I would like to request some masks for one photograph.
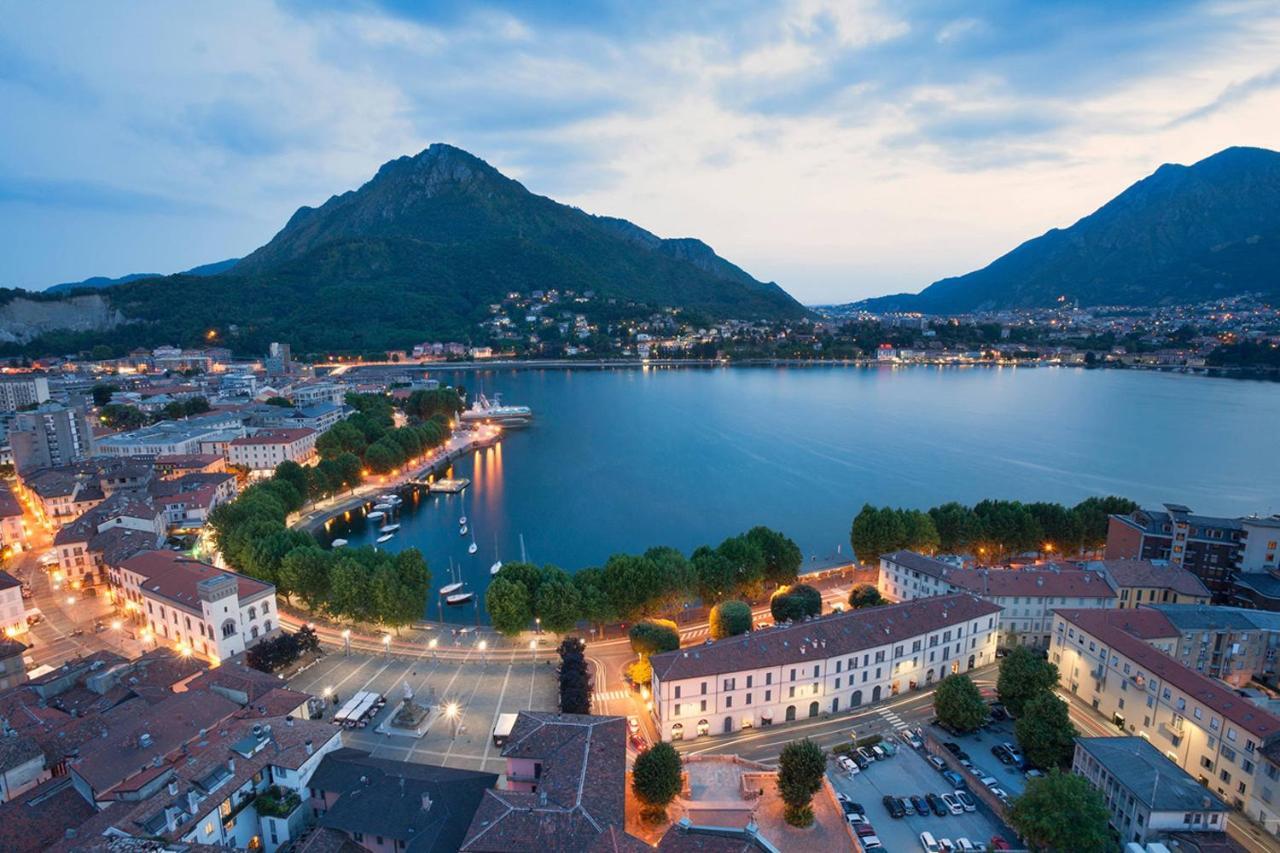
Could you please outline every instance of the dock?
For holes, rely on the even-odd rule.
[[[458,493],[462,491],[470,485],[471,481],[466,478],[444,478],[430,483],[414,483],[417,485],[426,485],[430,492],[454,493]]]

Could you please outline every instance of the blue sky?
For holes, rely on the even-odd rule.
[[[0,285],[33,288],[94,275],[171,271],[245,253],[268,240],[296,208],[360,185],[385,161],[442,140],[465,148],[541,193],[597,213],[623,216],[663,236],[698,236],[761,279],[777,281],[805,302],[833,302],[910,289],[981,266],[1028,237],[1073,222],[1164,162],[1193,162],[1232,144],[1280,148],[1280,6],[1267,2],[838,2],[430,3],[418,2],[34,3],[0,0]]]

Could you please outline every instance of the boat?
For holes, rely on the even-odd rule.
[[[466,525],[463,525],[460,529],[460,535],[464,536],[468,533],[468,529]]]
[[[385,512],[375,510],[367,513],[366,518],[375,521],[381,519],[385,516]]]
[[[445,601],[447,605],[454,606],[464,604],[472,600],[474,596],[473,592],[468,591],[457,593],[446,596]]]
[[[394,533],[400,529],[400,524],[396,523],[384,525],[380,528],[380,533]]]
[[[467,516],[460,516],[459,522],[460,526],[466,527],[467,523]]]
[[[478,552],[478,547],[476,543],[472,542],[468,548],[468,553],[473,555]]]
[[[500,571],[503,565],[500,560],[492,564],[490,571],[490,576],[496,576]]]
[[[394,510],[394,505],[387,503],[379,503],[374,506],[375,511],[390,512]]]
[[[375,541],[379,544],[387,542],[393,538],[394,534],[390,533],[378,537]]]
[[[529,425],[533,419],[533,411],[527,406],[501,404],[501,395],[495,394],[492,402],[481,392],[470,407],[459,416],[464,423],[477,423],[496,424],[506,428],[521,428]]]
[[[428,490],[432,492],[453,493],[458,493],[462,491],[470,484],[470,480],[466,478],[446,478],[432,481],[428,486]]]
[[[377,496],[379,502],[391,505],[393,507],[403,503],[402,498],[394,494],[385,494]]]
[[[454,582],[440,588],[439,593],[442,596],[447,596],[456,592],[462,588],[464,584],[460,582]]]
[[[331,544],[333,548],[343,547],[348,544],[348,540],[340,538],[333,540]]]

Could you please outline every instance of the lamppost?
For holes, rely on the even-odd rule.
[[[388,634],[384,634],[382,640],[384,647],[384,656],[389,657],[389,651],[392,637]]]
[[[438,638],[434,637],[428,641],[428,646],[431,651],[431,655],[433,661],[437,659],[436,651],[438,644]]]
[[[482,639],[478,643],[478,647],[481,653],[482,663],[487,663],[487,657],[486,653],[487,647],[487,641]]]
[[[541,621],[540,617],[535,617],[536,630],[538,634],[541,634]]]
[[[349,656],[351,651],[350,639],[351,635],[350,629],[343,629],[342,635],[344,646],[344,656]]]
[[[537,640],[530,640],[529,645],[529,649],[531,650],[533,662],[536,663]]]
[[[452,736],[455,740],[459,732],[460,720],[460,708],[457,702],[450,702],[445,705],[444,711],[446,718],[450,720],[452,724]]]

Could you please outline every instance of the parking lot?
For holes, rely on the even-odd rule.
[[[465,660],[434,659],[427,649],[417,656],[329,653],[322,661],[291,679],[290,686],[316,695],[337,696],[341,702],[362,691],[375,691],[388,699],[385,707],[364,728],[344,729],[344,744],[371,751],[377,757],[496,772],[505,765],[490,737],[497,715],[526,709],[554,710],[558,703],[553,654],[538,660],[518,659],[511,653],[473,651]],[[407,684],[418,703],[440,707],[455,702],[459,710],[457,724],[440,716],[422,738],[377,734],[376,727],[398,710]],[[324,715],[330,718],[338,707],[331,702]]]
[[[938,729],[932,731],[940,742],[955,742],[968,754],[976,775],[994,777],[1000,786],[1012,799],[1021,794],[1026,786],[1026,776],[1015,767],[1001,763],[991,751],[992,747],[1004,742],[1016,744],[1012,719],[992,723],[984,729],[970,734],[956,736]]]
[[[976,844],[986,845],[993,836],[999,835],[1012,843],[1016,837],[979,801],[976,811],[955,815],[911,815],[896,819],[892,818],[882,802],[883,796],[905,797],[949,793],[955,789],[925,760],[923,752],[902,745],[892,757],[874,762],[865,770],[851,778],[834,763],[829,766],[829,775],[836,790],[864,806],[868,820],[874,827],[884,849],[895,853],[920,849],[919,834],[928,830],[936,839],[954,840],[963,837]]]

